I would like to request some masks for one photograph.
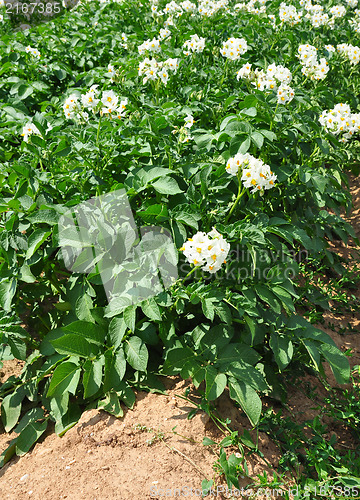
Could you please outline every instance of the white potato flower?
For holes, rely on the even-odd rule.
[[[209,233],[197,232],[193,237],[188,239],[180,250],[183,252],[189,263],[193,264],[196,267],[200,267],[204,270],[212,274],[215,273],[221,269],[222,264],[226,263],[226,258],[230,250],[230,245],[214,227]]]
[[[29,136],[33,134],[40,136],[41,136],[41,134],[37,127],[32,122],[28,122],[23,128],[21,135],[22,135],[24,142],[28,142]]]
[[[202,53],[205,47],[205,38],[201,37],[200,37],[196,34],[193,35],[191,35],[190,39],[185,41],[183,45],[187,50],[183,52],[185,55],[189,55],[192,53]]]
[[[230,175],[239,176],[245,188],[251,188],[251,193],[254,193],[258,191],[263,192],[274,187],[277,176],[271,171],[270,167],[261,160],[256,158],[249,153],[243,154],[239,153],[227,161],[226,170]]]
[[[248,44],[244,38],[238,38],[231,37],[227,41],[223,42],[223,46],[220,50],[222,56],[231,60],[236,60],[240,59],[241,55],[245,54],[248,49]]]

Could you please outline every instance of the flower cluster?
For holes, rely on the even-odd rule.
[[[138,76],[144,76],[143,81],[144,84],[151,80],[156,81],[154,80],[160,79],[166,87],[169,77],[169,71],[176,73],[179,66],[178,59],[174,58],[170,58],[165,61],[160,62],[153,58],[152,59],[146,58],[139,64],[138,71]]]
[[[161,28],[159,34],[159,40],[163,40],[171,38],[171,31],[167,28]]]
[[[289,102],[291,102],[294,97],[295,94],[293,89],[289,86],[285,84],[281,84],[278,88],[277,91],[278,103],[285,104]]]
[[[88,110],[95,114],[98,110],[101,115],[107,115],[111,118],[114,116],[120,119],[124,117],[127,103],[127,99],[123,100],[119,102],[119,97],[112,91],[103,91],[101,98],[97,98],[98,89],[97,89],[98,85],[93,85],[86,93],[79,96],[75,94],[71,94],[64,102],[63,108],[66,118],[71,119],[77,122],[87,122],[89,118]]]
[[[140,45],[138,47],[138,51],[141,56],[147,52],[158,53],[161,51],[160,41],[158,39],[154,38],[151,40],[149,39],[144,42]]]
[[[128,36],[124,33],[123,32],[121,37],[122,39],[122,43],[121,41],[120,46],[126,49],[128,49],[128,45],[127,40],[128,42]]]
[[[319,122],[324,126],[326,130],[334,135],[342,135],[342,142],[346,142],[355,135],[360,133],[360,113],[352,113],[349,105],[342,103],[336,105],[333,109],[323,111],[319,118]]]
[[[350,18],[349,23],[356,33],[360,33],[360,15],[359,15],[353,19],[351,19]]]
[[[111,78],[110,77],[110,82],[113,83],[115,82],[116,76],[116,72],[115,68],[112,64],[108,64],[107,73]]]
[[[223,44],[222,48],[220,50],[222,55],[227,58],[231,60],[239,60],[240,56],[247,52],[248,46],[246,40],[242,38],[232,38],[227,39]]]
[[[183,45],[187,50],[184,51],[184,54],[188,56],[192,53],[202,53],[205,47],[205,38],[200,37],[196,34],[193,35],[191,35],[190,39],[185,41],[184,45]]]
[[[299,46],[298,51],[297,57],[298,57],[302,66],[302,72],[305,76],[310,78],[312,80],[323,80],[326,76],[330,68],[328,63],[326,59],[322,58],[318,62],[317,53],[317,49],[313,46],[308,44],[304,44]]]
[[[243,183],[244,188],[251,188],[252,193],[259,191],[262,193],[266,190],[270,189],[274,187],[277,176],[271,171],[270,167],[261,160],[256,158],[248,153],[244,154],[239,153],[228,160],[226,167],[226,171],[231,175],[239,177]]]
[[[337,45],[337,51],[343,56],[347,59],[348,59],[351,65],[356,65],[359,63],[360,59],[360,47],[349,44],[343,43],[344,44]]]
[[[190,131],[195,121],[193,116],[191,114],[187,114],[184,120],[184,125],[181,127],[175,127],[175,129],[171,133],[175,134],[179,133],[179,139],[178,139],[180,143],[186,143],[193,139],[193,136],[191,136]]]
[[[300,23],[302,16],[302,12],[300,11],[298,12],[294,6],[285,4],[283,1],[280,5],[279,11],[279,15],[280,21],[286,23],[290,24],[290,26],[293,26],[299,23]]]
[[[25,49],[26,53],[30,53],[34,58],[40,59],[41,55],[39,51],[35,48],[30,47],[32,46],[27,46]]]
[[[324,6],[317,4],[313,5],[310,1],[305,4],[305,8],[307,13],[304,17],[309,20],[312,26],[317,28],[324,25],[328,25],[330,22],[329,15],[324,12]]]
[[[28,139],[30,135],[34,134],[40,136],[42,135],[36,126],[36,125],[31,122],[29,122],[23,127],[22,134],[23,140],[28,143]]]
[[[340,5],[336,5],[331,8],[329,12],[333,17],[334,18],[340,18],[346,15],[346,9],[344,6]]]
[[[230,249],[230,245],[218,231],[214,227],[208,234],[201,232],[197,232],[193,237],[188,239],[180,250],[183,252],[189,263],[193,264],[196,267],[202,267],[202,269],[212,274],[213,274],[220,270],[222,264],[226,263],[226,258]]]
[[[24,142],[28,142],[29,136],[34,135],[32,134],[42,137],[41,133],[35,124],[30,121],[29,122],[28,121],[24,127],[23,127],[21,135],[23,138]],[[52,127],[48,122],[47,126],[46,133],[50,131]]]
[[[281,65],[271,64],[266,71],[256,69],[254,72],[251,68],[252,64],[246,63],[237,73],[237,79],[245,79],[251,82],[261,91],[268,90],[272,90],[277,91],[279,103],[286,103],[291,101],[294,96],[294,91],[288,84],[292,79],[292,75],[289,69]]]
[[[210,17],[214,15],[222,9],[227,9],[228,7],[228,0],[217,0],[219,1],[211,0],[200,0],[198,8],[198,13],[203,16],[206,17]]]
[[[234,7],[235,12],[242,11],[247,12],[258,15],[261,14],[266,13],[266,8],[265,6],[266,0],[251,0],[247,2],[249,3],[237,3]]]

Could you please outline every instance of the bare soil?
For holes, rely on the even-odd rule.
[[[200,411],[190,421],[187,417],[194,406],[179,397],[190,387],[190,396],[195,402],[198,398],[190,380],[184,381],[176,377],[163,379],[168,395],[138,392],[134,410],[125,409],[123,418],[118,419],[102,411],[94,410],[86,411],[79,422],[60,439],[51,428],[26,456],[14,458],[0,470],[0,499],[18,499],[57,500],[66,498],[70,500],[137,500],[175,497],[176,489],[182,489],[183,497],[201,498],[200,490],[201,480],[214,478],[219,488],[227,488],[214,467],[217,456],[210,447],[202,444],[203,437],[208,437],[218,442],[224,437],[205,412]],[[317,326],[327,332],[344,352],[350,348],[352,354],[349,360],[352,367],[360,363],[360,312],[336,313],[329,311],[323,315],[324,323]],[[306,375],[294,385],[289,387],[287,411],[299,421],[304,421],[317,415],[327,391],[313,375]],[[246,458],[250,476],[239,479],[239,487],[244,487],[257,479],[257,475],[266,472],[272,478],[282,453],[266,434],[260,432],[258,436],[259,447],[265,458],[253,454]],[[217,403],[219,414],[231,420],[231,427],[241,433],[247,428],[255,442],[257,438],[256,432],[251,430],[249,422],[240,409],[235,406],[225,392]],[[351,191],[354,203],[354,209],[348,218],[359,237],[360,233],[360,181],[351,177]],[[356,269],[359,258],[357,245],[351,240],[347,246],[339,242],[332,244],[333,250],[350,260],[348,265]],[[10,375],[18,373],[23,365],[16,361],[6,361],[0,371],[0,382],[4,382]],[[340,445],[351,447],[352,437],[346,428],[332,427],[329,420],[329,434],[336,432]],[[0,452],[5,449],[13,435],[5,433],[0,422]],[[328,382],[335,387],[336,383],[329,368],[325,366]],[[263,408],[272,408],[277,411],[275,402],[265,399]],[[315,396],[309,398],[309,387],[315,387]],[[360,288],[350,292],[360,298]],[[231,498],[222,493],[217,498]]]

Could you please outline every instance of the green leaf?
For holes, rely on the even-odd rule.
[[[91,358],[96,356],[99,352],[99,347],[96,345],[87,341],[86,339],[78,335],[74,334],[67,334],[55,339],[50,341],[50,342],[58,353],[68,355],[73,355],[87,358]]]
[[[103,390],[105,393],[112,389],[117,390],[121,387],[122,381],[126,371],[126,362],[123,347],[121,347],[114,352],[112,351],[106,351],[105,356],[104,385]]]
[[[141,308],[144,314],[149,318],[156,321],[161,321],[161,312],[159,307],[154,298],[151,298],[141,302]]]
[[[104,358],[102,355],[100,358],[92,361],[88,360],[83,366],[84,372],[83,376],[84,396],[84,400],[94,395],[100,389],[102,381],[103,375]]]
[[[206,317],[212,321],[214,320],[215,308],[212,300],[206,298],[201,301],[201,303],[203,312]]]
[[[270,340],[269,344],[274,354],[275,360],[278,365],[280,370],[283,370],[290,362],[293,356],[293,345],[290,339],[286,337],[282,336],[275,332],[272,332],[270,336]]]
[[[120,419],[123,415],[123,410],[121,406],[120,399],[116,392],[112,391],[108,392],[105,399],[99,402],[97,407],[98,409],[102,409]]]
[[[132,332],[136,331],[135,330],[136,314],[136,306],[129,306],[124,310],[123,315],[124,320],[127,326],[130,330]]]
[[[266,286],[258,284],[257,283],[254,287],[256,293],[260,298],[263,301],[270,306],[272,310],[278,314],[282,313],[281,312],[281,307],[278,300],[274,294]]]
[[[295,312],[295,307],[290,293],[286,291],[283,287],[279,286],[271,286],[271,291],[280,299],[284,306],[284,307],[293,312]]]
[[[126,358],[128,362],[135,370],[146,371],[148,360],[148,350],[145,344],[142,339],[137,336],[133,336],[128,340],[126,340],[125,348]]]
[[[205,397],[210,401],[217,399],[223,392],[226,386],[227,380],[227,376],[223,373],[219,373],[218,370],[211,365],[207,365],[206,370],[205,376],[206,386]]]
[[[264,377],[255,367],[243,361],[239,360],[233,362],[228,366],[225,364],[222,368],[227,374],[231,376],[235,379],[239,381],[243,381],[249,385],[254,389],[260,391],[267,391],[268,387]]]
[[[101,345],[105,342],[105,331],[102,326],[92,323],[94,322],[82,321],[81,320],[73,322],[68,325],[62,327],[62,331],[65,331],[65,333],[71,333],[79,335],[79,337],[83,337],[91,342]]]
[[[311,359],[312,360],[317,371],[321,370],[320,369],[320,359],[321,361],[320,355],[320,351],[318,347],[315,342],[310,341],[312,340],[305,339],[301,339],[302,344],[303,343],[309,354]]]
[[[19,337],[12,335],[10,337],[8,332],[6,332],[7,342],[9,344],[12,355],[16,358],[22,360],[26,360],[26,356],[27,346],[23,339]]]
[[[263,145],[264,141],[264,136],[260,133],[256,131],[254,131],[251,135],[251,139],[252,141],[258,149],[261,149]]]
[[[0,304],[4,311],[9,312],[11,311],[11,306],[12,300],[15,294],[17,285],[17,281],[16,278],[12,278],[12,279],[8,281],[4,281],[0,282]],[[22,359],[24,358],[19,358]]]
[[[78,384],[80,377],[81,370],[79,366],[71,362],[67,361],[57,366],[52,376],[48,391],[47,392],[47,397],[57,396],[61,396],[64,392],[70,392],[71,394],[75,394]]]
[[[56,421],[55,427],[55,431],[57,435],[61,437],[63,435],[71,428],[76,425],[80,417],[81,417],[82,411],[78,405],[73,402],[69,407],[66,413],[62,415],[60,419]]]
[[[329,363],[330,365],[336,380],[340,384],[344,384],[349,382],[350,372],[350,367],[349,362],[345,355],[336,347],[329,344],[322,344],[320,347],[321,352]]]
[[[78,318],[81,320],[87,321],[94,324],[94,320],[91,314],[91,310],[93,307],[93,302],[90,296],[86,294],[84,294],[77,299],[75,307],[75,311]]]
[[[22,402],[25,396],[24,390],[19,389],[4,397],[1,406],[1,415],[5,431],[9,432],[17,423],[21,413]]]
[[[239,403],[244,411],[248,417],[251,423],[255,427],[258,423],[260,418],[262,406],[261,400],[258,395],[252,387],[241,381],[238,381],[232,377],[229,377],[229,381],[230,397]]]
[[[16,454],[19,456],[26,454],[30,449],[38,440],[45,431],[47,427],[48,419],[43,422],[39,422],[33,421],[28,424],[21,432],[16,442]]]
[[[109,344],[110,346],[114,346],[115,349],[121,345],[124,336],[127,329],[127,326],[123,317],[116,317],[111,320],[111,321],[109,325],[108,338],[109,336]]]
[[[211,439],[207,437],[204,437],[202,443],[205,446],[214,445],[214,444],[216,445],[217,443]]]
[[[122,381],[119,388],[116,391],[119,397],[125,403],[127,407],[131,409],[133,408],[136,401],[136,397],[134,392],[131,388],[126,382]]]
[[[28,249],[25,257],[26,259],[30,259],[36,251],[48,237],[51,233],[51,231],[47,231],[43,229],[36,229],[30,236],[28,242]]]
[[[20,99],[25,99],[30,95],[33,93],[34,89],[30,86],[25,84],[21,84],[18,88],[18,95]]]
[[[151,222],[154,220],[159,222],[163,222],[169,218],[168,210],[166,206],[167,205],[159,204],[155,204],[146,208],[146,210],[137,212],[137,215],[147,222]]]
[[[17,437],[12,440],[11,441],[8,447],[4,450],[0,456],[0,468],[1,468],[15,455],[16,451],[16,443],[18,439],[18,437]]]
[[[176,180],[171,177],[162,177],[152,182],[151,184],[157,192],[162,193],[160,194],[173,195],[178,194],[183,192],[180,188]]]
[[[195,354],[193,350],[186,346],[186,347],[175,348],[170,350],[166,353],[166,356],[163,370],[165,374],[170,375],[174,375],[180,372],[186,363],[191,360],[194,360]]]
[[[14,432],[19,433],[32,421],[34,421],[39,420],[44,418],[44,411],[42,408],[36,407],[31,409],[21,418],[21,419],[19,423],[14,430]]]

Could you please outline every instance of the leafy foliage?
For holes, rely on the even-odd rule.
[[[148,5],[136,1],[110,4],[86,3],[53,21],[24,32],[11,33],[6,25],[1,27],[0,138],[1,221],[0,228],[0,359],[17,358],[26,362],[20,377],[11,377],[0,387],[1,415],[6,430],[20,433],[1,457],[1,466],[15,454],[25,454],[46,429],[48,420],[54,421],[57,434],[62,435],[77,422],[83,409],[97,407],[121,417],[123,404],[131,408],[135,402],[134,388],[165,391],[157,375],[191,377],[196,388],[204,383],[206,400],[215,401],[228,385],[231,397],[242,407],[254,427],[260,421],[262,406],[259,394],[285,398],[277,377],[298,360],[322,373],[322,361],[328,361],[339,384],[349,380],[349,362],[330,337],[295,313],[299,292],[295,283],[301,258],[312,259],[341,273],[342,268],[328,243],[336,237],[346,241],[355,234],[339,213],[350,206],[345,167],[356,163],[357,143],[343,144],[319,125],[318,118],[322,110],[343,101],[358,107],[358,67],[348,70],[335,55],[326,83],[304,82],[295,54],[298,43],[337,43],[341,32],[352,36],[344,19],[334,32],[308,30],[305,25],[285,26],[275,37],[267,19],[247,13],[204,18],[198,26],[190,16],[181,16],[161,49],[167,57],[181,57],[184,40],[196,30],[207,39],[205,52],[183,59],[166,87],[158,82],[143,83],[137,72],[140,59],[136,46],[158,34],[159,26]],[[179,251],[179,279],[161,294],[119,312],[110,308],[98,273],[69,273],[59,247],[58,221],[62,213],[89,198],[125,188],[138,227],[159,226],[170,232],[177,249],[197,231],[209,232],[214,225],[232,247],[225,269],[214,276],[192,270]],[[235,63],[225,63],[219,52],[219,42],[239,32],[250,42],[249,59],[261,69],[274,61],[292,66],[296,98],[287,106],[277,105],[275,95],[257,90],[235,79]],[[61,106],[71,93],[85,93],[93,84],[129,99],[126,115],[120,121],[93,114],[85,124],[66,119]],[[263,196],[246,192],[239,201],[237,179],[226,175],[225,162],[233,155],[247,152],[264,160],[277,174],[277,185]],[[185,115],[194,115],[193,140],[179,141]],[[30,120],[40,132],[22,140],[21,131]],[[39,48],[41,62],[24,50],[29,45]],[[109,81],[108,63],[117,67],[115,81]],[[128,35],[128,49],[122,45],[122,31]]]

